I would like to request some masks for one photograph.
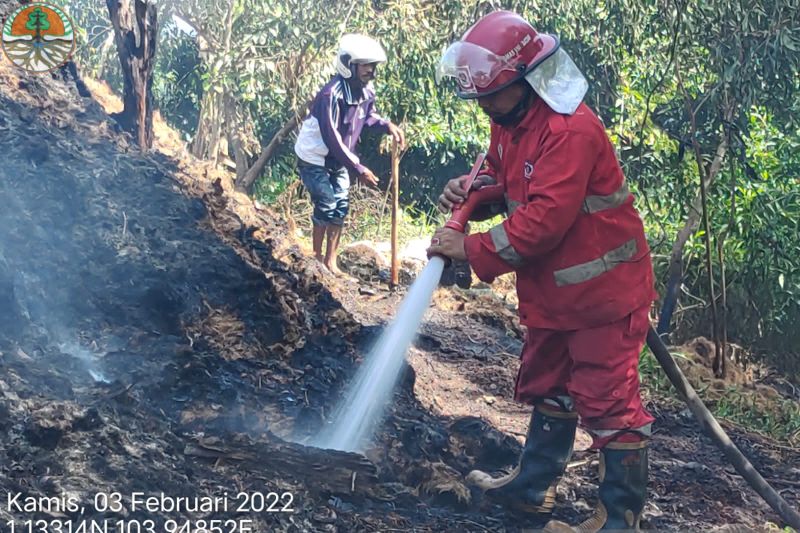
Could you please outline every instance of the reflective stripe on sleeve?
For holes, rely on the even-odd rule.
[[[590,280],[602,274],[611,270],[621,263],[631,259],[636,255],[638,247],[635,239],[631,239],[621,246],[608,252],[601,257],[588,262],[576,265],[563,269],[554,272],[555,282],[558,287],[569,285],[576,284]]]
[[[622,186],[615,192],[609,195],[590,195],[585,197],[581,210],[585,213],[589,214],[621,206],[626,201],[630,194],[627,183],[623,182]]]
[[[502,223],[491,228],[489,232],[496,251],[501,258],[502,259],[513,267],[520,267],[524,264],[524,260],[510,244],[506,231]]]
[[[522,203],[517,201],[511,200],[509,200],[508,195],[509,194],[505,194],[506,209],[509,216],[511,216],[513,213]]]

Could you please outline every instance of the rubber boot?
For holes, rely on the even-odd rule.
[[[467,482],[485,491],[486,497],[513,511],[536,514],[539,518],[551,514],[555,503],[556,487],[566,468],[567,463],[572,453],[577,424],[578,413],[561,411],[545,405],[537,405],[532,415],[525,446],[518,465],[510,474],[500,477],[493,477],[485,472],[477,470],[471,472],[467,477]]]
[[[600,462],[600,474],[599,503],[593,515],[578,526],[572,527],[562,522],[552,521],[547,524],[544,531],[550,533],[577,532],[582,533],[594,533],[600,531],[640,531],[639,525],[647,494],[648,466],[648,457],[647,440],[638,442],[612,442],[601,449]]]

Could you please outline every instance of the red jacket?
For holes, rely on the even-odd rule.
[[[465,247],[470,265],[481,280],[490,283],[499,275],[513,271],[517,273],[517,289],[521,322],[535,328],[570,330],[599,326],[618,320],[641,306],[651,303],[655,295],[649,249],[642,224],[611,144],[600,121],[584,103],[571,115],[557,114],[538,98],[521,122],[511,129],[492,124],[487,173],[505,187],[508,218],[488,232],[466,236]]]

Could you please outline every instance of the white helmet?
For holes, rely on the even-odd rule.
[[[340,41],[334,64],[338,73],[345,78],[350,78],[353,74],[352,66],[358,64],[366,64],[380,62],[385,62],[387,59],[386,54],[382,46],[374,39],[365,35],[359,34],[344,34]]]

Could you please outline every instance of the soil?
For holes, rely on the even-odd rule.
[[[270,210],[231,190],[230,176],[187,157],[176,135],[158,122],[156,148],[143,155],[108,117],[118,102],[103,86],[86,80],[94,98],[81,98],[70,80],[22,75],[0,63],[0,196],[5,200],[0,215],[0,431],[0,528],[10,520],[51,519],[250,519],[258,531],[518,531],[534,525],[484,501],[463,484],[465,474],[475,468],[497,471],[513,467],[526,431],[529,410],[511,399],[522,334],[512,306],[488,289],[438,289],[382,428],[365,456],[303,446],[323,425],[350,378],[402,298],[405,288],[390,292],[382,282],[340,280],[327,273],[293,241],[287,225]],[[731,523],[755,529],[778,519],[728,466],[685,411],[650,399],[648,406],[657,417],[645,527],[668,530],[705,530]],[[178,512],[133,510],[134,491],[176,497],[252,493],[291,494],[293,512]],[[733,440],[794,506],[800,504],[800,452],[729,426]],[[589,515],[597,487],[596,457],[580,434],[576,453],[559,491],[557,518],[573,522]],[[73,496],[85,506],[83,512],[66,509],[21,511],[4,504],[5,493],[37,497]],[[105,511],[96,502],[97,493],[121,493],[123,509]]]

